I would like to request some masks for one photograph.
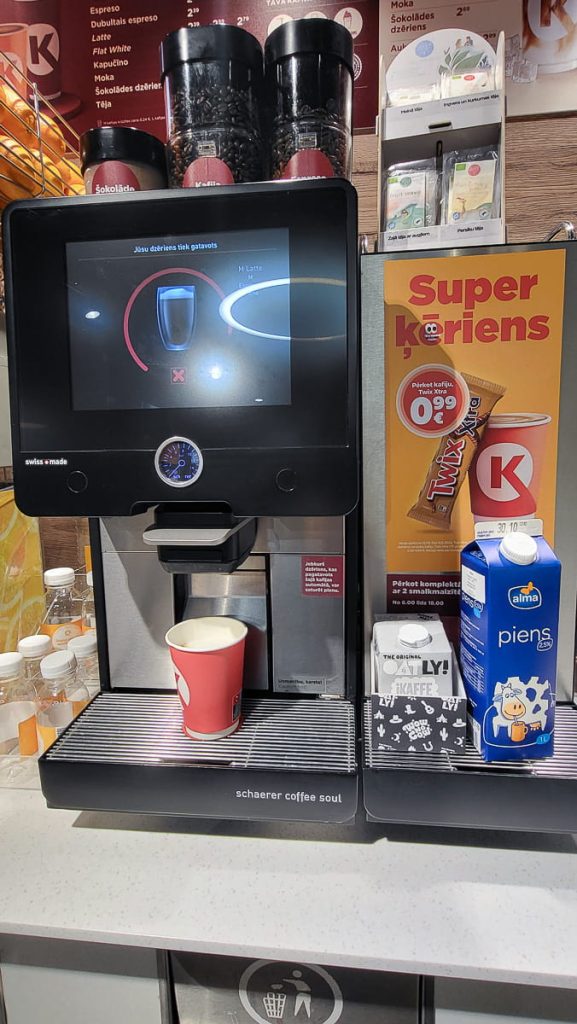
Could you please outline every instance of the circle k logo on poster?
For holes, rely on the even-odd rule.
[[[530,486],[534,471],[534,463],[531,453],[522,445],[511,442],[492,444],[480,453],[476,467],[476,474],[479,487],[486,496],[496,502],[509,502],[525,495]]]
[[[525,16],[529,27],[535,36],[542,40],[558,42],[565,39],[575,28],[577,21],[577,0],[527,0]]]
[[[53,72],[58,65],[60,54],[60,41],[57,29],[53,25],[42,23],[37,23],[29,26],[29,72],[36,76],[44,76]]]

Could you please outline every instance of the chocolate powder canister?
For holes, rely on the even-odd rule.
[[[352,149],[353,46],[352,36],[345,27],[330,19],[308,18],[286,22],[275,29],[265,42],[265,87],[269,130],[271,177],[276,178],[313,177],[350,177]]]
[[[167,146],[170,185],[188,187],[258,181],[264,178],[261,114],[263,82],[263,55],[259,40],[243,29],[228,24],[179,29],[167,35],[161,45],[161,75],[164,91],[168,139]]]
[[[81,168],[84,180],[86,193],[103,195],[166,188],[167,182],[165,147],[161,141],[150,134],[134,128],[121,126],[104,126],[86,131],[80,139]]]

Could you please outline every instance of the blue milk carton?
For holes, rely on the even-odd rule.
[[[513,532],[500,539],[476,540],[463,550],[461,558],[461,667],[469,704],[469,720],[475,747],[486,761],[505,761],[542,758],[553,755],[558,624],[561,564],[543,537],[532,537],[525,533]]]

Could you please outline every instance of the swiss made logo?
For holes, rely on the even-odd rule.
[[[508,590],[508,599],[511,606],[518,609],[528,610],[541,607],[542,603],[542,595],[540,590],[532,582],[528,582],[526,585],[513,587]]]

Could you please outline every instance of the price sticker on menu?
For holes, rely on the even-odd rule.
[[[436,437],[449,434],[457,428],[466,416],[469,406],[469,390],[463,377],[451,367],[434,364],[418,367],[405,377],[398,388],[396,404],[399,417],[408,430],[421,437]]]

